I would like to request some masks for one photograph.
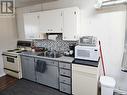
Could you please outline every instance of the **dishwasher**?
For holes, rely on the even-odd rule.
[[[38,60],[42,61],[46,63],[46,70],[43,72],[38,72],[36,69],[36,81],[41,84],[51,87],[56,88],[54,89],[59,89],[58,82],[58,78],[59,80],[58,75],[58,62],[44,59],[40,58],[35,58],[35,66],[37,66],[37,62]]]

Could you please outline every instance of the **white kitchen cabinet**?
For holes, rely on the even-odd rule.
[[[25,39],[43,39],[43,34],[44,33],[40,32],[40,26],[39,28],[40,22],[40,13],[39,12],[36,12],[32,13],[28,13],[24,14],[24,29]]]
[[[73,64],[72,67],[72,91],[73,95],[97,95],[98,87],[98,68],[96,67],[94,67],[82,65]]]
[[[64,19],[63,24],[64,28],[63,29],[63,40],[70,40],[74,41],[79,39],[80,31],[80,9],[77,7],[73,7],[71,8],[67,8],[63,9],[63,15]]]
[[[40,28],[41,32],[48,33],[62,33],[63,27],[63,18],[62,11],[59,9],[55,10],[44,11],[40,13]]]
[[[52,10],[37,12],[32,13],[28,13],[24,14],[24,24],[25,38],[28,39],[41,39],[45,38],[45,33],[62,33],[63,35],[63,40],[74,41],[78,40],[81,33],[80,32],[80,9],[77,7],[70,7],[72,8],[67,8]]]

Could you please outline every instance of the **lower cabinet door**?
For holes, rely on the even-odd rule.
[[[82,65],[73,64],[72,67],[73,71],[72,69],[72,94],[75,95],[97,95],[97,89],[98,85],[97,74],[94,73],[97,73],[97,68],[95,67],[86,66]]]
[[[35,68],[34,64],[35,66],[34,59],[33,57],[29,57],[23,56],[21,57],[22,65],[21,63],[22,67],[22,74],[23,78],[33,81],[35,81],[36,77],[35,79]]]
[[[38,83],[49,86],[54,88],[59,89],[58,84],[58,67],[51,65],[47,65],[47,68],[45,72],[44,73],[36,72],[37,80]]]

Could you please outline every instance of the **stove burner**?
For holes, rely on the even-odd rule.
[[[11,50],[7,50],[8,52],[12,52],[20,50],[21,49],[15,49]]]
[[[20,50],[22,51],[18,51],[15,53],[20,53],[28,51],[26,50]]]

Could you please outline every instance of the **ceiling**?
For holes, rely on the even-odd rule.
[[[22,7],[32,5],[42,3],[44,3],[56,1],[58,0],[15,0],[16,5],[16,9],[18,7]]]

